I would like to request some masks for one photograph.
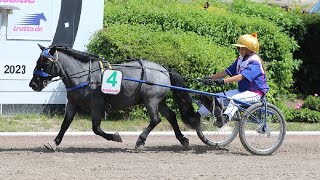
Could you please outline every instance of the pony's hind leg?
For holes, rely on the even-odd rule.
[[[158,101],[157,104],[154,100],[153,102],[149,100],[146,104],[145,102],[145,107],[146,107],[148,114],[150,118],[150,122],[147,128],[140,134],[138,139],[136,143],[135,149],[139,149],[138,150],[143,148],[145,144],[146,139],[149,134],[154,128],[155,127],[161,122],[159,115],[157,108],[158,110]]]
[[[66,113],[64,117],[64,119],[59,132],[58,134],[52,143],[48,143],[44,145],[47,148],[52,151],[55,151],[57,146],[60,144],[66,131],[69,127],[74,118],[74,117],[76,113],[76,107],[69,102],[68,102],[66,106]]]
[[[165,100],[161,102],[159,106],[159,111],[170,123],[173,128],[176,137],[185,148],[188,148],[189,146],[189,140],[186,138],[184,136],[181,132],[181,131],[177,122],[176,116],[175,112],[170,109],[167,105],[166,103],[165,105]]]

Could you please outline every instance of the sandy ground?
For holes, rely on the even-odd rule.
[[[51,152],[43,147],[44,143],[53,141],[54,136],[15,136],[11,137],[4,136],[0,137],[0,179],[97,179],[320,179],[320,136],[294,135],[287,135],[284,143],[276,153],[271,156],[254,156],[248,153],[242,146],[238,138],[225,149],[217,150],[204,145],[197,136],[187,136],[190,141],[191,150],[184,150],[177,140],[172,136],[148,136],[144,152],[135,152],[134,147],[137,136],[123,136],[123,143],[119,143],[107,141],[98,136],[93,135],[89,136],[66,136],[56,152]]]

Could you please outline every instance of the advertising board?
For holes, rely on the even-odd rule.
[[[103,20],[104,0],[98,0],[92,1],[88,0],[0,0],[0,104],[66,104],[66,91],[64,86],[61,81],[56,82],[49,85],[41,92],[34,92],[29,86],[29,82],[33,75],[33,70],[41,52],[38,45],[49,46],[53,44],[66,44],[80,51],[87,51],[86,46],[89,42],[93,34],[102,28],[103,24]]]

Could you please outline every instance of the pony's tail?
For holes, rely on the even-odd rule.
[[[181,116],[182,119],[184,123],[194,129],[198,128],[200,124],[200,117],[199,113],[195,112],[195,111],[192,104],[192,100],[188,92],[181,90],[172,89],[173,93],[173,98],[179,109]],[[169,68],[171,85],[186,88],[185,82],[183,76],[178,73],[174,70]]]

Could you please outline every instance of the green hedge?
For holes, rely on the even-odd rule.
[[[314,123],[319,123],[320,121],[320,97],[316,95],[317,96],[308,96],[302,105],[303,106],[299,105],[298,107],[288,107],[288,105],[284,102],[286,101],[278,101],[274,104],[281,110],[285,117],[287,122],[295,122]]]
[[[116,25],[114,24],[96,34],[88,46],[91,52],[97,54],[113,63],[118,62],[128,57],[143,58],[151,60],[168,67],[177,69],[183,75],[191,79],[200,77],[211,74],[213,72],[222,70],[234,61],[235,56],[231,48],[218,46],[207,38],[191,32],[171,31],[162,32],[161,30],[155,30],[152,28],[141,25],[134,25],[124,24]],[[191,88],[201,89],[200,84],[193,81],[189,81]],[[210,90],[215,91],[214,89],[210,89],[202,86],[202,90]]]
[[[292,84],[292,76],[293,72],[299,65],[299,61],[293,60],[292,53],[299,47],[292,36],[288,33],[288,29],[293,28],[290,24],[294,24],[292,18],[283,11],[281,12],[286,16],[277,15],[282,17],[280,21],[274,22],[276,18],[272,20],[264,19],[268,14],[264,16],[252,18],[253,13],[246,15],[242,12],[237,11],[231,12],[227,5],[211,6],[208,10],[204,10],[201,3],[197,2],[189,3],[181,3],[171,0],[148,0],[150,1],[136,0],[127,1],[121,0],[116,1],[107,1],[105,4],[105,10],[104,25],[107,27],[113,24],[139,24],[147,27],[153,29],[165,31],[172,31],[177,30],[187,32],[192,32],[208,38],[217,45],[230,47],[240,35],[252,32],[258,32],[258,36],[261,47],[260,55],[267,63],[269,80],[272,88],[272,94],[280,94],[287,93]],[[219,64],[214,64],[220,69],[227,67],[220,67]],[[243,2],[242,6],[247,7]],[[269,7],[271,10],[275,7]],[[276,9],[278,13],[281,10]],[[278,24],[282,22],[283,26]],[[298,19],[296,24],[299,24]]]
[[[210,38],[219,45],[228,46],[235,42],[240,35],[252,32],[258,32],[259,39],[261,46],[261,55],[265,61],[269,61],[276,60],[280,61],[288,59],[288,54],[291,54],[298,47],[295,41],[286,34],[282,32],[283,28],[272,22],[258,17],[254,19],[244,16],[244,15],[221,10],[204,10],[199,8],[199,4],[193,3],[177,3],[173,1],[164,1],[150,0],[145,2],[140,0],[126,1],[126,3],[120,0],[115,3],[106,2],[104,22],[105,26],[116,23],[127,24],[140,24],[144,25],[148,24],[159,25],[163,31],[175,29],[180,29],[184,31],[190,31]]]
[[[292,114],[293,112],[292,117],[291,119],[287,119],[288,122],[299,122],[312,123],[316,123],[320,122],[320,112],[318,111],[311,110],[306,108],[306,109],[294,110],[293,109]]]
[[[281,31],[286,33],[293,37],[297,40],[302,40],[306,32],[304,21],[300,17],[301,13],[301,9],[297,8],[292,11],[285,12],[283,8],[278,5],[271,5],[263,3],[253,2],[249,0],[236,0],[231,3],[227,6],[230,12],[238,13],[243,15],[254,19],[257,18],[267,19],[273,22],[283,29]]]
[[[317,96],[308,96],[303,104],[302,108],[308,108],[308,109],[320,112],[320,98],[317,94]]]

